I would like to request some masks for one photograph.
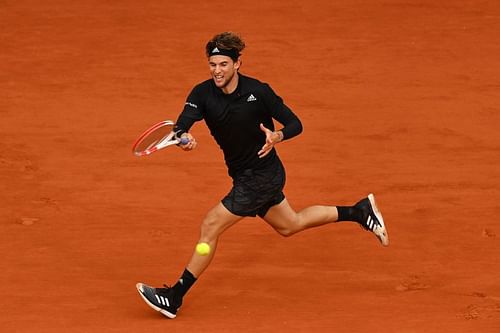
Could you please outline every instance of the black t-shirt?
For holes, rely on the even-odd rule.
[[[265,158],[259,158],[257,153],[265,143],[265,134],[260,128],[260,123],[270,130],[274,130],[273,118],[283,125],[282,131],[284,135],[284,139],[288,139],[299,134],[302,130],[301,122],[295,114],[284,104],[282,99],[276,95],[269,85],[252,78],[239,74],[238,86],[232,94],[224,94],[221,89],[216,86],[212,79],[207,80],[195,86],[187,98],[184,109],[177,119],[175,130],[180,133],[187,132],[195,122],[204,119],[212,135],[222,150],[229,173],[232,176],[244,169],[256,169],[267,166],[278,158],[274,148]]]

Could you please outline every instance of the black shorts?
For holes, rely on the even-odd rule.
[[[233,187],[229,193],[222,199],[222,204],[232,213],[239,216],[257,216],[264,217],[269,209],[273,206],[282,202],[285,198],[283,190],[286,178],[284,167],[279,159],[275,163],[263,169],[254,170],[248,169],[238,173],[233,179]]]

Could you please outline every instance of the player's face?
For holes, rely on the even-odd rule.
[[[221,89],[226,93],[230,93],[236,89],[237,83],[237,71],[239,68],[241,63],[240,60],[234,62],[230,57],[222,55],[217,55],[209,57],[209,66],[212,77],[217,87]]]

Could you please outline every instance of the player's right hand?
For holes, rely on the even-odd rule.
[[[197,144],[196,139],[189,133],[183,133],[181,137],[182,138],[186,138],[190,141],[188,143],[183,145],[181,143],[179,146],[182,150],[186,151],[190,151],[196,148]]]

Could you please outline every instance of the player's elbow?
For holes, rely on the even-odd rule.
[[[303,132],[303,127],[302,123],[299,118],[296,118],[293,124],[292,136],[297,136]]]
[[[298,121],[297,128],[298,133],[297,135],[301,134],[303,131],[303,126],[301,121],[300,120],[296,120]]]

